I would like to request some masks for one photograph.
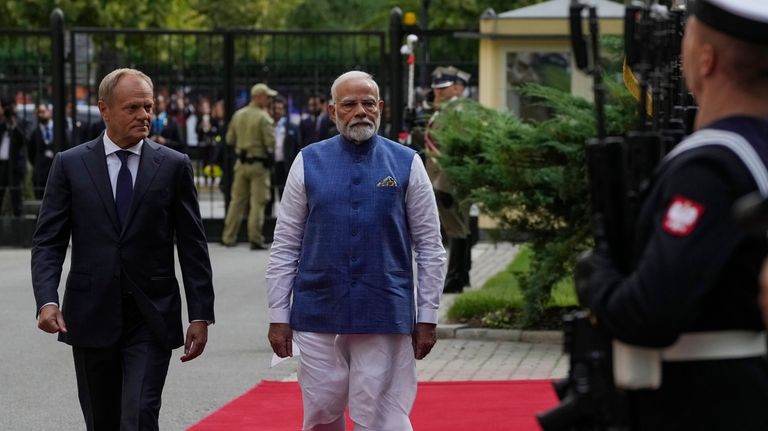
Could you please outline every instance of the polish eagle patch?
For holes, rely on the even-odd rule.
[[[688,236],[694,230],[704,211],[704,207],[699,203],[681,195],[675,195],[666,211],[662,224],[663,229],[671,235],[681,237]]]

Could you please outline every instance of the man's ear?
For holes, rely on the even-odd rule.
[[[335,104],[331,103],[330,102],[327,106],[326,110],[328,114],[330,119],[335,123],[336,119],[336,108]]]
[[[98,108],[104,122],[108,122],[109,120],[109,112],[108,107],[104,101],[99,99],[98,104]]]
[[[704,44],[701,49],[697,64],[699,74],[704,77],[711,76],[714,72],[717,66],[718,58],[718,54],[713,45],[709,44]]]

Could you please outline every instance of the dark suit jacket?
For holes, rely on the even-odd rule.
[[[180,292],[174,269],[174,240],[177,245],[190,320],[214,320],[212,276],[205,234],[200,216],[191,163],[187,156],[145,139],[143,146],[131,205],[125,226],[120,230],[101,137],[57,154],[53,162],[46,193],[40,211],[32,249],[32,279],[37,309],[49,302],[59,303],[58,288],[63,263],[71,234],[72,248],[71,265],[61,308],[69,333],[59,335],[60,340],[75,346],[100,348],[114,344],[121,334],[122,292],[130,290],[143,316],[154,334],[171,349],[184,343]]]
[[[180,127],[174,116],[167,114],[165,120],[160,130],[152,130],[152,134],[156,134],[159,135],[167,140],[165,146],[166,146],[182,153],[187,153],[187,146],[186,142],[182,136]]]
[[[50,167],[50,159],[46,160],[45,153],[47,149],[53,151],[54,147],[53,142],[49,147],[45,143],[45,139],[39,125],[36,124],[30,136],[27,148],[29,160],[35,170],[35,174],[37,175],[41,169],[47,172]]]
[[[294,160],[303,146],[299,127],[289,121],[286,121],[285,126],[285,138],[283,144],[283,148],[286,171],[290,168]]]
[[[301,129],[301,135],[303,139],[302,147],[306,146],[312,143],[317,142],[335,136],[338,132],[333,122],[325,111],[317,117],[310,116],[301,121],[300,125]]]

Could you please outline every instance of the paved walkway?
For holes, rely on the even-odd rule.
[[[438,328],[439,341],[426,359],[416,362],[419,381],[498,380],[540,379],[562,378],[567,374],[568,366],[567,356],[562,353],[561,334],[557,331],[543,331],[497,330],[470,328],[445,322],[445,312],[458,294],[445,294],[441,301],[441,316]],[[473,290],[479,289],[485,282],[507,266],[515,257],[518,247],[509,243],[492,243],[482,242],[472,248],[473,265],[470,275]],[[294,372],[282,380],[296,381],[296,373]]]
[[[181,350],[174,351],[164,392],[159,428],[165,431],[185,430],[198,421],[245,392],[262,380],[295,379],[296,360],[292,359],[273,367],[269,366],[272,353],[266,339],[267,321],[264,275],[268,251],[250,251],[246,243],[230,249],[211,243],[210,250],[214,271],[217,323],[210,328],[208,345],[202,357],[187,363],[180,363]],[[0,249],[0,271],[3,275],[2,287],[3,295],[2,313],[0,363],[0,430],[19,431],[51,428],[65,430],[83,429],[83,420],[79,409],[70,347],[55,341],[55,336],[36,330],[29,266],[29,249]],[[419,379],[423,381],[528,379],[555,378],[566,375],[567,367],[558,333],[544,333],[462,328],[440,322],[438,343],[426,359],[417,363]],[[472,284],[474,290],[507,265],[513,258],[517,248],[507,243],[480,243],[473,248]],[[455,298],[456,294],[443,296],[443,310]]]

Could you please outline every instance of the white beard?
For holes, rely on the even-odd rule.
[[[377,117],[374,124],[369,124],[366,119],[364,122],[359,122],[352,126],[344,125],[336,115],[336,123],[340,134],[352,141],[361,142],[367,141],[375,135],[380,125],[380,117]]]

